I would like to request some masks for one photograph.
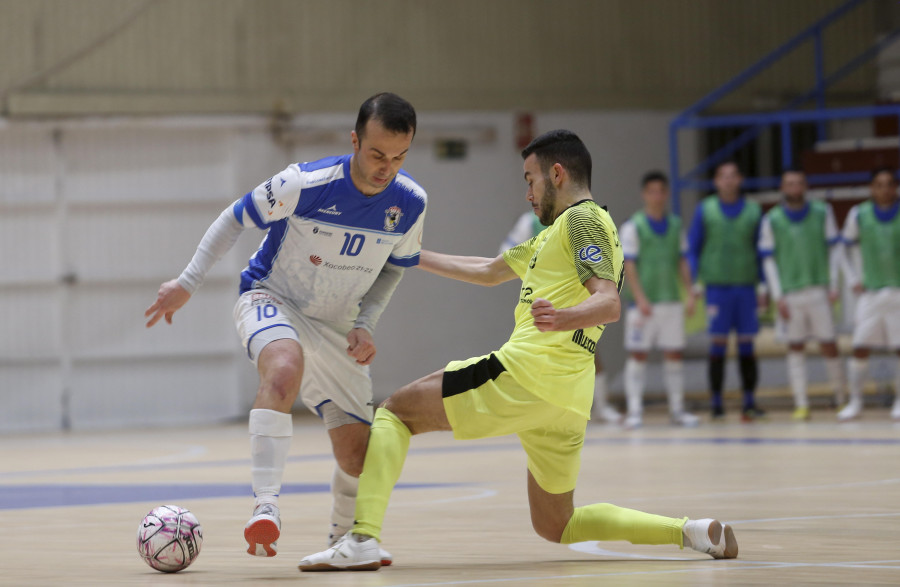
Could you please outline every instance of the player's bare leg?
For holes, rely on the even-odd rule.
[[[260,384],[250,417],[251,451],[251,475],[256,504],[252,518],[245,527],[244,536],[248,543],[248,554],[270,557],[277,555],[277,544],[281,526],[278,502],[286,460],[292,436],[291,409],[299,393],[303,372],[303,350],[295,340],[282,339],[271,342],[260,351],[258,362]]]
[[[853,355],[849,362],[848,369],[848,382],[849,400],[846,406],[838,412],[837,417],[838,421],[845,421],[857,418],[861,413],[863,406],[863,399],[862,390],[865,380],[868,368],[868,361],[870,350],[865,347],[858,347],[853,349]]]
[[[299,565],[300,571],[376,570],[382,566],[378,542],[384,514],[391,491],[400,475],[412,435],[435,430],[451,430],[450,425],[444,410],[442,392],[443,371],[438,371],[406,386],[385,401],[376,413],[370,436],[370,450],[366,455],[365,471],[360,481],[364,485],[363,498],[357,500],[356,523],[353,530],[327,550],[304,558]]]
[[[738,553],[738,545],[730,526],[713,519],[690,520],[665,517],[603,503],[575,508],[573,502],[574,491],[558,494],[549,493],[540,486],[530,471],[528,471],[528,493],[532,524],[537,534],[549,541],[566,544],[591,540],[608,541],[624,540],[636,544],[672,544],[682,547],[688,547],[716,558],[735,558]]]

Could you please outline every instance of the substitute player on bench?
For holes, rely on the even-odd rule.
[[[770,295],[776,303],[789,346],[787,361],[788,376],[795,403],[794,420],[807,420],[810,416],[807,394],[806,366],[804,352],[806,340],[812,336],[818,341],[825,360],[827,372],[838,406],[843,403],[843,374],[838,353],[832,305],[839,297],[839,274],[842,264],[843,252],[832,208],[826,202],[806,199],[807,182],[804,173],[798,170],[787,170],[781,175],[782,202],[767,212],[762,219],[758,246]]]
[[[641,193],[644,207],[622,225],[620,232],[624,258],[625,282],[634,301],[625,313],[625,347],[630,353],[624,373],[627,407],[625,426],[632,429],[642,426],[643,396],[646,379],[646,363],[650,349],[660,348],[664,354],[663,375],[672,423],[683,426],[697,426],[700,418],[684,410],[684,380],[683,351],[685,344],[684,313],[692,314],[696,305],[687,258],[688,248],[680,217],[667,211],[669,197],[668,180],[664,173],[648,172],[641,180]],[[687,291],[686,307],[682,304],[679,281]]]
[[[462,257],[423,251],[421,267],[432,273],[486,286],[522,278],[521,296],[515,310],[516,324],[508,343],[487,356],[456,362],[397,391],[377,410],[360,485],[354,529],[328,550],[306,557],[298,565],[302,571],[333,570],[374,570],[379,568],[378,542],[390,494],[400,475],[412,435],[435,430],[453,430],[455,438],[472,439],[516,433],[528,456],[528,491],[533,529],[551,542],[570,543],[592,540],[625,540],[639,544],[671,544],[689,546],[718,558],[734,558],[739,548],[730,527],[712,519],[692,521],[653,515],[604,503],[574,508],[573,497],[592,398],[592,356],[605,324],[619,319],[623,259],[616,229],[609,215],[593,201],[590,190],[591,158],[583,143],[570,131],[552,131],[536,138],[523,152],[527,199],[548,229],[496,258]]]
[[[859,297],[856,309],[853,337],[853,356],[848,369],[849,402],[838,414],[838,420],[849,420],[859,416],[863,406],[862,389],[868,367],[868,358],[872,348],[886,348],[900,354],[900,200],[898,200],[896,170],[888,168],[880,168],[873,171],[870,184],[871,199],[855,206],[851,209],[845,222],[842,237],[848,248],[848,280]],[[900,419],[900,362],[895,369],[895,400],[891,413],[892,419]]]
[[[261,383],[249,418],[252,484],[257,504],[244,532],[250,555],[275,556],[281,527],[278,499],[292,434],[291,408],[299,394],[305,405],[322,418],[331,438],[336,464],[332,483],[333,503],[331,539],[336,540],[352,526],[355,498],[373,414],[372,385],[368,370],[376,351],[372,333],[405,268],[418,264],[427,193],[401,168],[417,128],[414,107],[398,96],[384,92],[363,102],[352,137],[353,154],[300,164],[292,164],[225,209],[204,236],[192,260],[179,278],[162,284],[156,301],[147,311],[150,327],[163,317],[171,323],[172,315],[188,301],[214,263],[225,254],[248,225],[267,231],[262,244],[241,275],[241,295],[234,309],[234,321],[249,358],[257,367]],[[382,560],[389,564],[390,556],[382,552]]]

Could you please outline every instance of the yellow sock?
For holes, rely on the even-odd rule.
[[[576,508],[563,533],[560,543],[568,544],[592,540],[603,541],[613,541],[622,540],[637,544],[674,544],[683,548],[683,537],[682,530],[687,519],[670,518],[602,503]]]
[[[363,470],[360,479],[355,512],[356,520],[352,532],[373,537],[380,541],[380,533],[391,493],[400,476],[409,447],[410,432],[406,425],[390,411],[384,408],[378,408],[372,426]]]

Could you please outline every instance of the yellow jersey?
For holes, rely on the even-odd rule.
[[[530,307],[535,298],[548,299],[557,309],[575,306],[588,298],[590,294],[583,284],[593,276],[612,281],[621,289],[624,261],[616,227],[607,211],[591,200],[582,200],[566,209],[554,222],[535,237],[504,252],[503,259],[523,281],[515,312],[515,328],[509,340],[497,351],[497,356],[510,374],[518,383],[543,400],[589,418],[593,398],[594,372],[593,358],[597,342],[604,329],[604,325],[573,331],[541,332],[535,327]]]

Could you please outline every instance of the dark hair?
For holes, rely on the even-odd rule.
[[[530,142],[521,153],[523,159],[527,159],[531,154],[535,154],[540,165],[542,172],[546,174],[551,166],[558,163],[566,169],[574,184],[580,186],[585,186],[590,189],[591,183],[592,160],[589,152],[584,144],[576,134],[567,130],[558,129],[544,133]]]
[[[872,170],[870,177],[870,183],[875,180],[877,176],[883,173],[888,173],[893,181],[891,182],[897,183],[896,169],[888,166],[880,166]]]
[[[798,174],[805,175],[805,172],[801,169],[797,167],[787,167],[782,170],[782,177],[787,174],[793,173]]]
[[[649,183],[657,181],[661,182],[665,186],[669,185],[668,178],[665,173],[657,170],[653,170],[648,172],[643,175],[641,182],[641,186],[642,188],[646,187]]]
[[[739,173],[741,173],[740,167],[736,161],[732,159],[727,159],[718,163],[717,163],[713,169],[713,178],[721,168],[727,165],[732,165],[736,167]]]
[[[355,127],[356,134],[360,139],[364,137],[367,122],[373,119],[379,121],[385,129],[391,132],[402,134],[415,133],[416,129],[416,113],[413,107],[409,102],[397,95],[389,92],[374,94],[361,105]]]

